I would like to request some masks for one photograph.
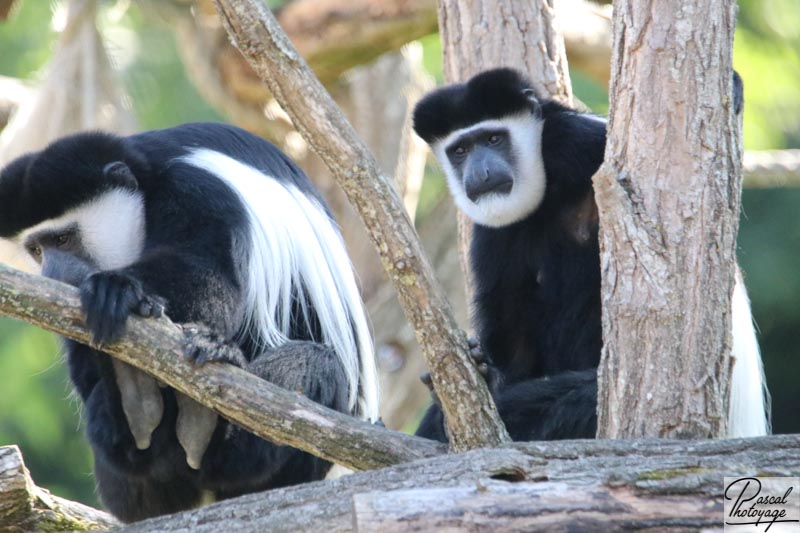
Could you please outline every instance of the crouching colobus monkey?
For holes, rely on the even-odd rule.
[[[58,140],[43,150],[14,160],[0,173],[0,237],[16,241],[41,268],[41,274],[79,287],[86,322],[98,347],[119,337],[130,313],[148,317],[165,313],[178,323],[188,323],[186,356],[198,364],[215,361],[231,363],[336,410],[372,420],[377,418],[376,378],[370,334],[352,268],[339,233],[322,199],[302,171],[273,145],[239,129],[219,124],[192,124],[125,137],[85,132]],[[186,397],[92,347],[65,340],[70,377],[85,406],[86,431],[94,453],[97,488],[106,507],[121,520],[130,521],[191,508],[208,495],[221,498],[323,478],[331,464],[290,447],[273,445],[231,424]]]
[[[419,102],[414,113],[414,130],[430,145],[444,172],[456,205],[475,222],[470,253],[475,288],[473,313],[480,347],[491,368],[489,381],[501,415],[514,440],[593,438],[596,431],[597,370],[602,346],[598,220],[591,179],[603,161],[607,121],[537,96],[530,82],[513,69],[497,69],[478,74],[466,83],[447,86],[430,93]],[[768,399],[748,299],[738,271],[732,304],[734,366],[729,418],[730,436],[754,436],[768,434]],[[422,421],[417,434],[446,441],[441,409],[434,403]],[[741,79],[734,72],[734,100],[737,114],[742,108]]]

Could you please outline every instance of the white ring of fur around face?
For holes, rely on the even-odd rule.
[[[444,138],[432,144],[432,149],[446,176],[448,184],[457,206],[477,224],[492,227],[500,227],[514,223],[525,218],[538,208],[544,196],[546,185],[544,166],[541,154],[541,139],[543,120],[526,113],[500,119],[486,120],[465,128],[454,131]],[[506,194],[491,194],[483,196],[474,202],[467,197],[462,181],[456,174],[446,155],[447,148],[464,135],[482,129],[508,129],[517,166],[511,191]]]

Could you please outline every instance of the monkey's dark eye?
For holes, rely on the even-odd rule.
[[[468,151],[467,147],[463,145],[458,145],[453,151],[453,153],[457,156],[462,156],[466,155]]]
[[[498,134],[494,134],[489,137],[488,142],[489,145],[495,145],[499,144],[502,140],[502,136]]]
[[[68,244],[70,244],[69,243],[71,239],[71,235],[67,233],[63,233],[58,235],[57,234],[55,241],[57,246],[62,247]]]
[[[32,244],[27,246],[27,250],[29,254],[33,258],[37,261],[41,261],[42,250],[40,246]]]

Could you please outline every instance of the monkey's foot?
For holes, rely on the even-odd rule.
[[[218,362],[231,364],[243,368],[248,363],[239,347],[223,338],[204,325],[200,324],[184,324],[182,327],[185,335],[184,354],[191,363],[198,365],[204,365],[210,362]]]
[[[124,271],[101,271],[88,276],[80,286],[80,293],[82,310],[86,318],[86,325],[91,332],[95,345],[102,345],[118,339],[124,331],[128,317],[132,312],[144,317],[159,317],[163,315],[166,303],[162,297],[146,294],[141,281]]]

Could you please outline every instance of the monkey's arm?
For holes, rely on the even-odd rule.
[[[115,339],[124,329],[128,316],[132,312],[145,316],[157,316],[162,313],[165,305],[172,319],[178,322],[197,321],[227,340],[234,334],[236,325],[231,317],[236,317],[239,300],[238,290],[212,262],[173,248],[162,247],[149,252],[139,261],[123,269],[97,272],[88,277],[81,286],[81,297],[88,324],[96,338],[101,342]],[[160,422],[163,408],[144,409],[151,404],[160,406],[161,394],[153,379],[134,369],[128,369],[118,363],[115,368],[123,406],[132,432],[140,449],[148,448],[151,435]],[[206,449],[217,424],[217,414],[175,391],[179,407],[176,434],[186,454],[188,464],[195,469],[199,468]]]
[[[122,331],[131,311],[145,316],[158,315],[158,305],[166,307],[166,312],[175,323],[195,322],[203,324],[225,338],[230,338],[236,333],[243,313],[241,290],[236,284],[231,268],[225,269],[212,258],[203,258],[175,247],[162,246],[147,251],[140,260],[122,269],[98,272],[89,277],[81,286],[81,296],[89,324],[97,324],[97,328],[92,328],[94,335],[102,340],[114,340]]]

